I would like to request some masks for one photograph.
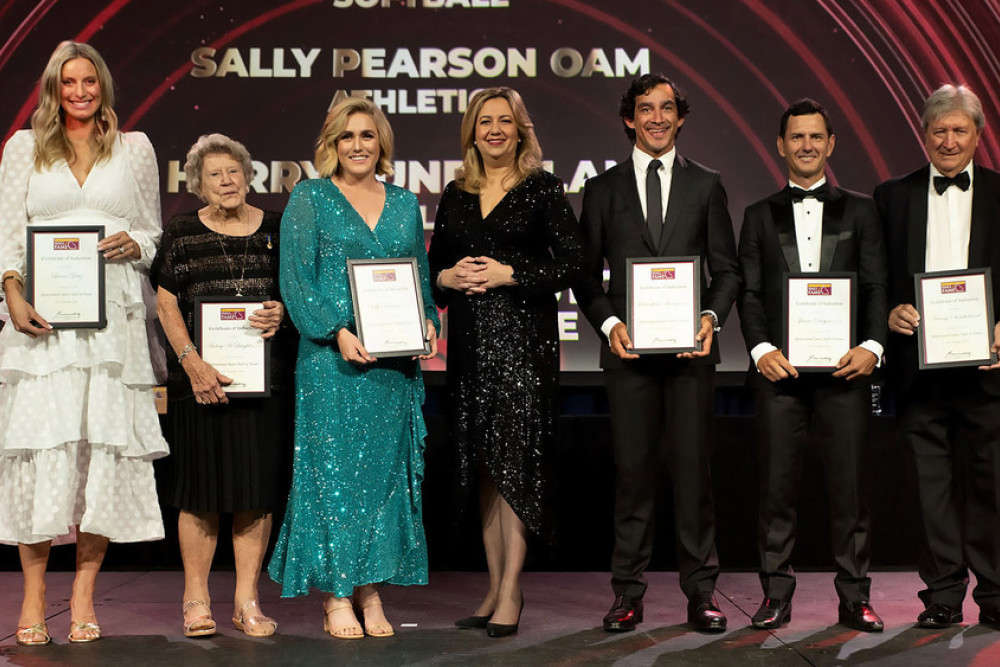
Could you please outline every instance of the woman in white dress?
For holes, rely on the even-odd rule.
[[[155,381],[147,346],[142,284],[161,233],[157,170],[153,148],[143,133],[120,133],[113,107],[113,83],[102,57],[89,45],[63,41],[56,49],[41,76],[38,106],[31,119],[32,129],[17,132],[5,145],[0,172],[0,277],[11,319],[0,335],[0,542],[17,543],[24,577],[24,595],[16,638],[22,645],[41,645],[50,642],[45,618],[45,573],[52,539],[76,530],[77,568],[70,600],[70,642],[91,642],[101,637],[93,603],[95,581],[109,541],[128,542],[162,539],[163,527],[155,490],[152,461],[169,453],[157,420],[151,388]],[[51,329],[44,312],[36,312],[24,297],[26,229],[31,225],[104,225],[105,237],[98,247],[106,259],[106,327],[102,329]]]

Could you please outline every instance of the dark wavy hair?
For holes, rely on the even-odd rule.
[[[632,80],[631,84],[620,100],[619,113],[626,135],[633,144],[636,138],[635,130],[626,124],[625,120],[634,120],[636,97],[646,94],[656,86],[662,84],[669,85],[673,92],[679,119],[685,118],[690,113],[690,105],[684,92],[677,85],[664,75],[659,73],[650,73]],[[678,135],[683,128],[679,126]]]
[[[789,118],[793,116],[799,116],[816,114],[820,114],[825,123],[827,133],[830,137],[834,134],[831,121],[827,111],[821,104],[810,98],[803,98],[791,104],[784,112],[781,117],[780,121],[778,137],[783,138],[786,132]]]

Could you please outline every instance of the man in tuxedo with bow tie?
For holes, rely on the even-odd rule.
[[[826,159],[834,152],[835,138],[827,111],[812,99],[803,99],[789,106],[780,119],[777,149],[787,164],[788,186],[746,209],[739,244],[743,289],[738,303],[742,329],[753,365],[747,378],[755,390],[759,482],[758,546],[764,599],[751,621],[754,627],[774,630],[790,620],[795,578],[790,561],[795,542],[796,508],[805,447],[821,447],[827,483],[833,551],[837,569],[834,582],[839,601],[839,622],[861,631],[881,631],[884,625],[870,604],[870,524],[863,476],[870,410],[870,377],[880,363],[887,334],[887,274],[885,250],[877,211],[871,198],[828,184],[825,172]],[[784,354],[786,341],[784,291],[790,274],[815,274],[818,281],[829,273],[850,273],[855,283],[856,321],[851,343],[846,343],[841,357],[832,359],[830,369],[807,373],[795,367]]]
[[[972,595],[980,609],[979,621],[1000,630],[1000,369],[1000,365],[919,370],[917,330],[922,318],[916,307],[914,275],[922,272],[991,268],[994,317],[1000,313],[1000,174],[972,161],[985,123],[981,103],[974,93],[963,86],[943,85],[926,100],[923,114],[924,146],[931,162],[911,174],[880,184],[873,194],[883,220],[889,253],[889,335],[886,370],[895,392],[900,427],[915,464],[922,532],[919,573],[926,587],[918,594],[925,607],[916,620],[921,627],[943,628],[963,620],[962,608],[971,569],[978,583]],[[993,352],[1000,351],[1000,322],[994,328]]]
[[[620,102],[619,112],[626,134],[634,145],[630,158],[586,182],[581,218],[585,241],[586,278],[573,290],[587,319],[610,343],[601,350],[601,364],[609,398],[616,468],[615,545],[612,557],[612,585],[616,600],[602,622],[607,631],[630,631],[643,619],[644,572],[652,557],[655,498],[662,465],[666,463],[673,492],[680,585],[687,598],[687,621],[698,631],[719,632],[726,629],[726,619],[713,594],[719,569],[715,546],[715,520],[711,487],[710,463],[715,397],[714,371],[720,355],[713,339],[729,312],[740,288],[732,224],[719,174],[679,155],[674,144],[689,111],[688,101],[681,91],[663,74],[647,74],[633,81]],[[626,268],[628,258],[699,256],[702,281],[699,351],[675,355],[635,354],[626,324]],[[605,260],[611,270],[607,293],[601,284]]]

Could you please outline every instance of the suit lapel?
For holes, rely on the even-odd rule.
[[[618,176],[620,180],[618,189],[624,200],[629,214],[630,222],[636,229],[651,253],[655,254],[656,250],[641,207],[635,174],[634,162],[630,159],[622,164]]]
[[[830,186],[828,199],[824,202],[823,209],[822,232],[822,241],[820,263],[820,271],[828,273],[831,269],[841,231],[844,222],[843,218],[847,200],[837,188]]]
[[[989,210],[985,179],[982,175],[982,170],[975,164],[973,168],[974,173],[973,186],[971,223],[967,264],[968,268],[979,268],[989,266],[988,251],[988,226],[994,217]]]
[[[791,199],[786,188],[771,201],[771,212],[781,249],[790,273],[797,273],[801,271],[795,231],[794,219]]]
[[[920,175],[915,180],[910,190],[909,195],[907,218],[909,227],[907,231],[907,260],[909,271],[911,275],[924,272],[926,264],[926,243],[928,219],[928,211],[927,204],[930,172],[929,166],[925,166]]]
[[[687,161],[677,152],[672,168],[670,191],[667,198],[667,210],[661,235],[658,253],[663,254],[676,227],[690,189],[690,178]]]

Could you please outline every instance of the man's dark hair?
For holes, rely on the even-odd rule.
[[[690,113],[690,107],[685,93],[680,89],[665,75],[651,72],[633,80],[625,94],[621,97],[619,113],[623,123],[624,130],[630,141],[634,143],[636,139],[635,130],[624,123],[625,120],[634,120],[636,97],[646,94],[656,86],[662,84],[667,84],[673,90],[678,116],[681,120]],[[682,128],[678,128],[678,133]]]
[[[834,134],[830,118],[826,110],[821,104],[810,98],[802,98],[789,106],[781,116],[778,137],[783,139],[787,130],[788,120],[791,116],[799,116],[816,114],[820,114],[825,123],[827,133],[830,137]]]

